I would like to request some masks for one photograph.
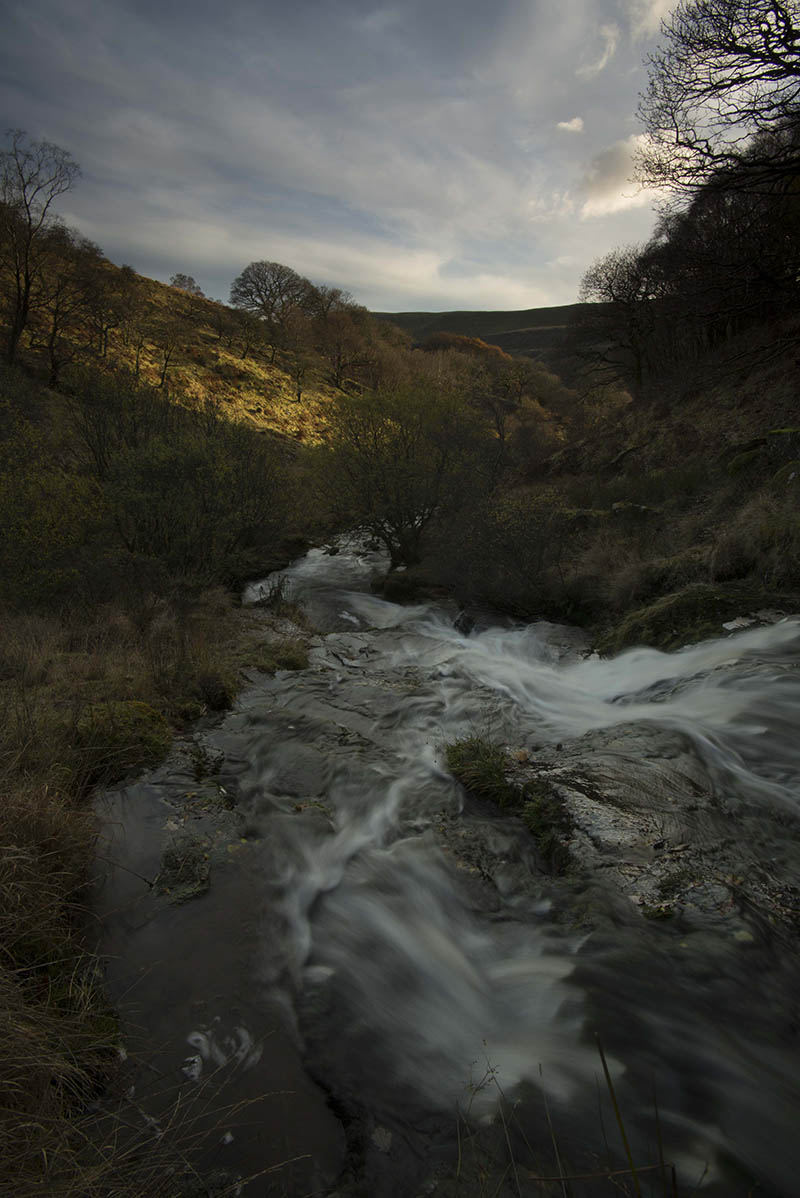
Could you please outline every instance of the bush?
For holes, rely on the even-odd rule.
[[[501,807],[514,805],[518,797],[507,782],[508,762],[503,748],[477,735],[451,743],[446,746],[446,759],[448,768],[455,778],[468,790],[477,795],[490,799]]]
[[[75,575],[74,556],[96,531],[100,523],[102,508],[99,492],[90,480],[68,472],[53,460],[40,430],[7,407],[0,409],[0,420],[6,435],[0,441],[0,509],[3,513],[0,529],[0,601],[13,605],[46,602],[60,594],[73,583]]]
[[[155,437],[139,448],[122,450],[110,465],[107,486],[108,504],[121,540],[130,554],[154,557],[164,562],[169,571],[207,581],[227,582],[240,577],[248,562],[264,551],[282,524],[281,471],[273,449],[249,430],[236,425],[218,426],[209,434],[196,425],[190,425],[171,438]]]

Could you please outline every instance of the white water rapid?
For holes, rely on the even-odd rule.
[[[455,629],[452,610],[389,604],[368,592],[380,557],[355,542],[332,555],[316,549],[283,573],[288,587],[319,628],[308,671],[255,680],[236,711],[204,734],[204,748],[225,757],[218,776],[235,809],[247,855],[245,904],[253,932],[241,984],[252,1021],[265,1003],[294,1038],[309,1073],[325,1090],[348,1135],[345,1171],[335,1185],[330,1172],[246,1193],[343,1193],[398,1198],[424,1193],[479,1195],[636,1193],[630,1178],[603,1179],[609,1168],[625,1169],[595,1037],[603,1044],[637,1164],[657,1166],[659,1137],[683,1194],[793,1198],[800,1183],[800,1035],[798,1031],[800,872],[800,622],[790,619],[667,654],[638,648],[609,661],[588,656],[580,633],[548,623],[513,628],[482,619],[468,636]],[[466,794],[446,770],[444,744],[475,734],[502,743],[517,782],[547,783],[569,810],[571,866],[556,877],[520,819]],[[671,1194],[659,1168],[641,1174],[641,1194]],[[534,1179],[561,1171],[591,1176],[550,1189]],[[147,793],[161,801],[169,782],[156,780]]]

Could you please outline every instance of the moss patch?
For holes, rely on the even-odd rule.
[[[572,861],[568,843],[572,829],[572,819],[562,799],[548,782],[540,779],[527,783],[524,790],[523,821],[536,840],[538,849],[551,873],[558,874],[564,873]]]
[[[610,655],[635,645],[643,645],[668,650],[674,650],[686,644],[722,634],[722,622],[747,613],[748,609],[769,603],[769,597],[756,588],[745,585],[728,585],[724,587],[697,583],[662,597],[654,602],[630,612],[622,621],[598,640],[596,647],[601,654]]]
[[[164,850],[157,882],[157,888],[160,893],[167,895],[172,902],[183,902],[205,893],[209,889],[211,867],[207,842],[191,836],[173,842]]]
[[[81,714],[77,722],[76,733],[78,745],[86,754],[88,771],[96,779],[118,778],[128,772],[158,764],[167,753],[172,739],[172,733],[163,715],[144,702],[124,700],[89,705]]]

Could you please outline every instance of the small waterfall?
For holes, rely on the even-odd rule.
[[[320,628],[307,671],[258,680],[233,714],[205,738],[225,760],[220,779],[235,802],[249,851],[255,950],[240,968],[249,1003],[280,1012],[307,1064],[357,1131],[361,1184],[376,1198],[402,1198],[429,1184],[436,1164],[452,1164],[460,1129],[469,1125],[492,1161],[508,1151],[532,1179],[552,1157],[551,1124],[565,1157],[577,1171],[602,1173],[607,1151],[598,1111],[599,1035],[639,1164],[653,1164],[658,1134],[687,1194],[702,1177],[701,1193],[721,1198],[758,1193],[791,1198],[800,1172],[800,1050],[796,929],[800,867],[800,621],[788,620],[669,653],[635,648],[609,661],[591,657],[579,631],[543,622],[523,627],[485,619],[467,636],[456,630],[453,612],[425,604],[402,608],[368,593],[370,577],[385,567],[380,554],[357,543],[312,552],[284,572],[285,585]],[[510,767],[553,785],[574,814],[574,866],[561,878],[544,871],[533,838],[518,818],[465,794],[445,769],[445,743],[481,735],[507,747]],[[488,1191],[499,1195],[544,1192],[504,1175],[505,1161]],[[574,1187],[576,1195],[608,1192],[599,1182]],[[464,1195],[486,1192],[464,1173]],[[612,1116],[601,1081],[607,1136]],[[512,1125],[491,1122],[499,1108]]]

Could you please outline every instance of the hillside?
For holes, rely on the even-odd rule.
[[[568,328],[590,305],[577,303],[566,305],[515,311],[476,311],[462,310],[438,313],[425,312],[373,313],[378,319],[390,322],[406,331],[418,342],[434,333],[447,332],[476,337],[499,346],[509,353],[550,361],[560,351]]]

